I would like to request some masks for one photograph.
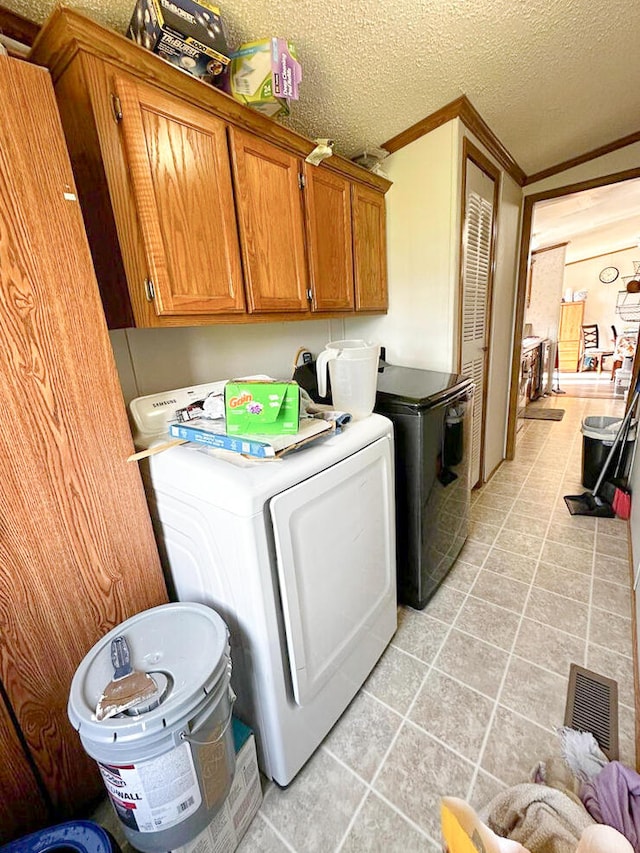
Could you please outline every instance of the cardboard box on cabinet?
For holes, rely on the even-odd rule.
[[[230,60],[220,9],[204,0],[137,0],[127,34],[129,38],[173,64],[181,70],[212,84],[217,84]]]
[[[236,99],[270,117],[290,114],[289,102],[299,98],[299,87],[302,77],[302,71],[294,45],[282,38],[270,38],[247,43],[232,55],[228,73],[229,77],[228,84],[230,92]]]

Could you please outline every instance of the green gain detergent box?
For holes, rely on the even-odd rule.
[[[232,380],[225,385],[225,405],[226,431],[228,435],[257,435],[296,434],[299,428],[300,386],[294,381],[245,380]]]

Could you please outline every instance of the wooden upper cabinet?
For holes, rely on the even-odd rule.
[[[245,284],[249,310],[253,312],[302,312],[308,309],[307,301],[308,279],[305,248],[300,158],[253,135],[230,128],[229,133],[234,172],[236,204],[244,265]]]
[[[388,306],[385,209],[385,198],[383,193],[362,185],[352,184],[353,240],[356,302],[356,310],[386,310]]]
[[[310,270],[312,286],[312,309],[316,311],[352,311],[354,307],[354,285],[351,210],[351,184],[349,180],[329,171],[305,163],[306,220]]]
[[[123,138],[154,295],[155,308],[159,315],[232,313],[244,311],[245,306],[225,122],[155,88],[124,77],[116,77],[116,89],[121,105]]]
[[[314,143],[171,65],[132,41],[63,6],[57,6],[39,33],[29,59],[51,69],[109,328],[197,326],[222,323],[282,321],[386,310],[384,195],[391,183],[336,154],[316,168],[304,163]],[[304,172],[308,186],[299,186]]]

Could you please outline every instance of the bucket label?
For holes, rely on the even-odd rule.
[[[103,780],[118,818],[126,827],[139,832],[156,832],[170,828],[190,817],[201,806],[202,798],[189,743],[185,743],[154,760],[120,766],[98,763]]]

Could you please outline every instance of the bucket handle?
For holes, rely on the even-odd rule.
[[[225,735],[231,723],[233,714],[233,708],[236,698],[235,692],[229,687],[229,693],[231,705],[228,717],[221,732],[214,738],[209,740],[199,740],[191,735],[186,731],[182,731],[180,735],[180,739],[194,745],[209,745],[219,742]]]

